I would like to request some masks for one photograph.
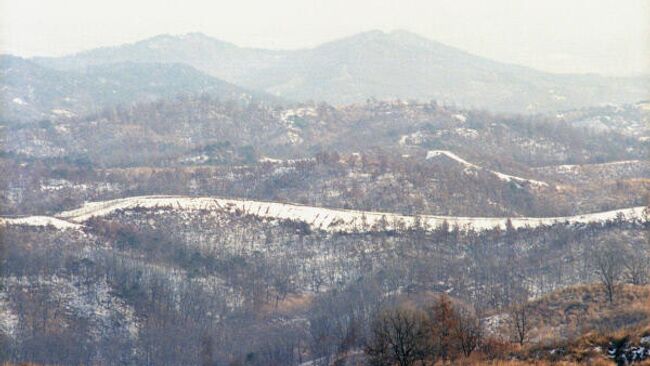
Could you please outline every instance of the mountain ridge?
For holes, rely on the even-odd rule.
[[[3,88],[0,101],[3,107],[2,116],[8,120],[36,120],[64,115],[71,116],[97,112],[104,108],[126,103],[141,102],[173,97],[186,94],[209,94],[214,97],[231,100],[246,99],[255,99],[276,103],[281,99],[259,92],[251,91],[206,74],[186,64],[178,63],[137,63],[128,61],[116,63],[92,65],[80,70],[59,70],[47,68],[30,60],[3,54],[0,58],[0,70],[3,76],[0,84]]]
[[[284,50],[242,47],[210,37],[201,33],[190,33],[178,36],[160,35],[125,45],[91,50],[58,58],[34,58],[34,62],[57,69],[80,69],[94,64],[130,61],[137,62],[185,63],[201,71],[234,84],[297,101],[315,100],[336,104],[347,104],[365,101],[369,98],[435,100],[447,103],[502,112],[540,112],[561,110],[613,102],[632,102],[647,98],[649,91],[644,82],[650,77],[630,78],[618,78],[589,74],[554,74],[519,65],[491,60],[404,30],[386,32],[374,30],[330,41],[311,48]]]
[[[476,217],[433,215],[406,215],[389,212],[368,211],[321,207],[287,202],[262,201],[233,198],[209,197],[197,197],[174,195],[151,195],[129,197],[104,201],[88,202],[79,208],[61,212],[52,216],[30,216],[17,218],[0,217],[0,224],[36,226],[46,226],[51,225],[63,228],[79,229],[82,224],[94,218],[106,217],[117,211],[169,209],[183,211],[197,211],[220,212],[226,214],[249,215],[263,219],[286,220],[304,223],[313,230],[321,230],[334,232],[377,231],[387,231],[401,229],[420,229],[431,231],[446,227],[450,232],[456,227],[462,231],[470,229],[478,231],[496,229],[507,229],[509,225],[515,228],[535,228],[541,226],[552,226],[557,224],[580,225],[620,220],[631,222],[642,222],[647,219],[647,207],[643,206],[631,207],[571,216],[553,217]]]

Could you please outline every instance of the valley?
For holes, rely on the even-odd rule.
[[[557,74],[484,58],[404,30],[364,32],[303,49],[246,48],[199,33],[160,35],[117,46],[96,48],[63,56],[0,56],[0,363],[4,365],[96,365],[363,366],[647,364],[650,354],[650,123],[648,76],[603,76],[592,74]]]

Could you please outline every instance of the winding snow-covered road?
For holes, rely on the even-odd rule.
[[[185,211],[206,211],[250,215],[266,219],[292,220],[307,223],[311,228],[334,232],[373,231],[409,228],[418,225],[428,230],[436,229],[446,222],[451,229],[456,226],[463,230],[472,229],[479,231],[498,227],[504,229],[509,219],[514,228],[546,226],[560,223],[571,224],[601,223],[619,219],[630,222],[648,222],[648,212],[646,207],[642,206],[595,213],[563,217],[545,217],[541,218],[529,217],[468,217],[425,215],[404,215],[393,213],[324,208],[297,204],[211,197],[196,197],[155,195],[134,197],[87,203],[80,208],[60,213],[55,217],[43,216],[9,217],[0,218],[0,225],[52,226],[58,229],[80,229],[84,222],[93,217],[104,217],[121,210],[148,209],[161,209]]]
[[[644,206],[574,216],[537,218],[529,217],[497,218],[424,215],[414,216],[380,212],[334,209],[287,203],[205,197],[165,196],[142,196],[106,201],[88,203],[79,209],[63,212],[57,215],[58,218],[70,222],[80,224],[93,217],[106,216],[119,210],[163,208],[187,211],[216,211],[234,214],[245,214],[264,218],[293,220],[307,223],[314,229],[320,229],[328,231],[356,231],[391,229],[400,226],[406,228],[413,227],[418,222],[427,229],[434,229],[439,227],[446,221],[450,227],[458,226],[462,229],[486,230],[497,227],[504,228],[509,219],[515,228],[534,227],[564,223],[570,224],[600,222],[622,219],[628,221],[647,221],[647,212]]]

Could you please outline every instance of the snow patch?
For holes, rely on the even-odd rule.
[[[17,97],[15,98],[13,98],[12,101],[14,104],[21,105],[25,105],[29,104],[22,99]]]
[[[12,312],[8,303],[6,293],[0,291],[0,332],[10,336],[13,336],[18,325],[18,319],[17,315]]]
[[[418,145],[422,144],[425,140],[425,137],[421,131],[419,131],[406,135],[401,135],[398,143],[401,145]]]
[[[282,122],[286,124],[293,124],[296,117],[302,118],[307,117],[313,117],[317,116],[316,108],[311,107],[301,107],[303,108],[288,109],[283,111],[280,116]]]
[[[530,179],[520,177],[506,174],[489,169],[485,169],[481,167],[471,163],[461,158],[457,155],[449,151],[443,150],[432,150],[427,152],[426,159],[428,160],[437,157],[441,156],[445,156],[457,162],[466,167],[466,169],[485,170],[496,176],[498,178],[503,181],[508,182],[514,181],[520,183],[527,183],[533,186],[538,187],[547,187],[548,185],[546,182]]]
[[[457,135],[468,139],[471,139],[473,140],[478,138],[479,137],[479,133],[477,130],[469,128],[457,128],[452,131]]]
[[[451,116],[459,121],[463,123],[467,121],[467,117],[465,115],[461,114],[455,114]]]
[[[297,144],[301,144],[303,141],[302,137],[300,135],[293,131],[287,131],[287,137],[290,143],[295,145]]]
[[[80,229],[82,226],[78,224],[69,222],[59,219],[53,217],[45,216],[29,216],[25,217],[16,217],[12,218],[6,217],[0,217],[0,226],[22,226],[45,227],[53,227],[59,230],[76,229]]]
[[[77,115],[73,112],[63,109],[52,109],[51,112],[52,113],[58,116],[60,116],[70,118],[75,116]]]

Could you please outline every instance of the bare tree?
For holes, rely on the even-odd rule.
[[[629,282],[635,285],[643,285],[647,283],[650,275],[650,243],[639,243],[636,245],[629,243],[626,247],[624,254],[624,266],[626,278]]]
[[[608,241],[593,249],[591,256],[592,264],[595,272],[598,276],[605,290],[609,302],[612,303],[614,299],[615,292],[617,288],[624,269],[624,260],[621,248],[612,241]]]
[[[456,329],[458,328],[458,318],[451,299],[446,295],[441,295],[435,302],[429,312],[431,321],[432,344],[432,351],[434,358],[440,358],[444,360],[454,359],[456,357],[457,349]]]
[[[480,322],[474,311],[462,304],[455,304],[447,295],[442,295],[436,301],[430,310],[430,322],[432,341],[432,348],[431,352],[434,358],[440,358],[444,360],[452,360],[461,354],[467,358],[478,346],[482,336],[482,334]]]
[[[382,312],[373,325],[371,339],[366,349],[372,365],[388,365],[411,366],[420,361],[423,365],[429,349],[427,342],[429,335],[428,322],[425,314],[419,311],[405,308],[397,308]]]
[[[528,338],[528,334],[530,330],[529,317],[529,310],[527,304],[524,302],[518,303],[512,306],[510,310],[510,325],[512,330],[512,334],[515,341],[521,345],[523,345]]]
[[[458,320],[457,322],[457,326],[454,332],[458,342],[458,346],[465,357],[469,357],[472,352],[478,347],[482,337],[482,331],[480,321],[473,311],[465,307],[458,307],[456,311]]]

